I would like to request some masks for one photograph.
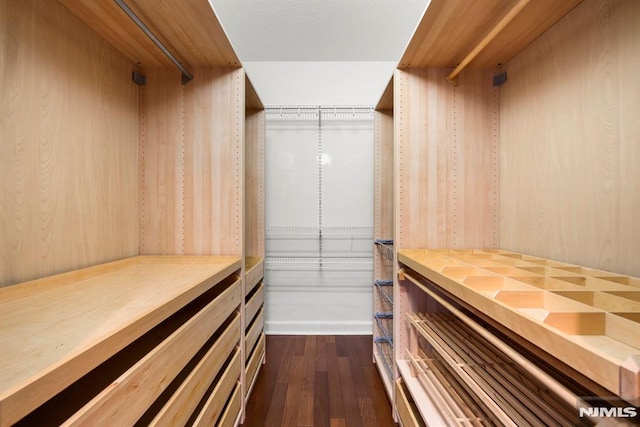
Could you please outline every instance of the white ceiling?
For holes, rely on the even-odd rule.
[[[404,50],[427,5],[429,0],[210,0],[216,13],[241,61],[398,61]]]

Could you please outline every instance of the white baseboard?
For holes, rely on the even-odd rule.
[[[372,335],[372,321],[278,321],[265,321],[265,334],[270,335]]]

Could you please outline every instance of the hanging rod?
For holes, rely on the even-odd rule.
[[[517,4],[508,11],[503,17],[490,31],[469,53],[447,77],[448,81],[457,86],[457,77],[464,68],[489,44],[519,13],[529,2],[531,0],[520,0]]]
[[[187,69],[166,47],[146,25],[124,1],[125,0],[113,0],[125,13],[150,39],[175,65],[182,73],[182,84],[184,85],[193,79],[193,75]]]

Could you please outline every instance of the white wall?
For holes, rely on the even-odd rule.
[[[292,266],[272,265],[265,274],[266,288],[265,330],[269,334],[372,334],[372,272],[370,266],[353,264],[348,266],[320,271],[313,265]],[[288,105],[338,106],[343,105],[375,105],[392,76],[397,62],[243,62],[247,74],[265,106]],[[301,193],[289,187],[288,194],[281,194],[292,178],[291,172],[267,170],[267,188],[267,193],[268,226],[317,226],[317,222],[307,223],[305,218],[317,211],[316,193],[303,204]],[[324,243],[339,250],[346,241],[352,248],[372,250],[372,241],[360,230],[356,230],[347,241],[342,235]],[[309,255],[310,243],[294,231],[288,239],[280,240],[280,244],[300,255]],[[298,203],[294,200],[285,201],[286,197],[299,199],[298,215],[289,215],[286,224],[277,221],[287,215],[277,207]],[[282,167],[286,166],[286,156],[291,157],[295,150],[288,155],[269,150],[269,132],[267,132],[267,151],[278,157]],[[339,224],[329,207],[325,226],[354,225],[358,224]],[[373,179],[372,136],[367,166],[371,173],[370,189],[372,197]],[[363,219],[360,225],[371,226],[373,210],[371,202]],[[268,244],[267,251],[279,248],[277,239]],[[315,171],[309,185],[317,192]],[[305,139],[305,132],[301,131],[296,137],[300,141]],[[302,176],[297,178],[300,187],[306,178]],[[269,203],[276,200],[280,205],[269,207]],[[301,166],[302,160],[298,159],[295,166]],[[331,185],[330,173],[327,185]],[[275,180],[282,181],[277,186]],[[316,169],[311,163],[308,167]],[[310,138],[315,139],[315,133]]]
[[[266,170],[266,211],[265,330],[267,334],[372,334],[373,232],[373,120],[324,119],[319,135],[318,120],[280,119],[277,113],[267,113]]]
[[[243,62],[250,79],[265,106],[282,105],[376,105],[385,88],[392,76],[397,62]]]

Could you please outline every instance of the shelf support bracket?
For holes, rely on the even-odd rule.
[[[466,56],[447,77],[447,80],[455,86],[458,86],[458,76],[475,57],[521,12],[521,11],[531,0],[521,0],[511,8],[503,17],[489,32]]]

